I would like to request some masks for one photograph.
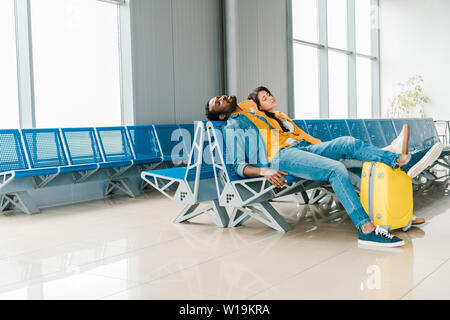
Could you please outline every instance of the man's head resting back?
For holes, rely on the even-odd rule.
[[[224,121],[228,119],[229,115],[236,111],[238,107],[237,102],[236,96],[228,96],[222,95],[224,96],[217,96],[212,98],[206,103],[205,108],[205,115],[208,120],[213,121],[218,121],[222,120]]]

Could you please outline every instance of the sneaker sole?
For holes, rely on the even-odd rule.
[[[391,243],[383,243],[368,241],[362,240],[358,240],[358,243],[362,245],[370,246],[385,247],[389,247],[389,248],[402,246],[406,243],[403,240],[399,242]]]
[[[442,151],[443,147],[442,143],[438,143],[433,146],[425,155],[421,160],[408,170],[408,171],[407,175],[411,177],[411,178],[415,178],[418,175],[424,170],[435,162],[439,157]]]
[[[404,132],[404,135],[402,147],[402,154],[408,154],[408,150],[410,134],[410,128],[408,124],[404,124],[403,128]]]

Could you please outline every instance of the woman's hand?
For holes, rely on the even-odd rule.
[[[282,171],[269,168],[261,168],[261,170],[260,174],[266,178],[271,184],[278,188],[282,188],[286,185],[285,184],[287,181],[284,175],[288,175],[288,173]]]

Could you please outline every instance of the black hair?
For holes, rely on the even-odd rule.
[[[212,111],[210,110],[209,105],[209,101],[208,101],[205,106],[205,115],[208,120],[212,121],[216,121],[221,120],[219,117],[221,113],[220,112]]]
[[[269,89],[268,88],[263,86],[260,86],[256,88],[249,94],[247,99],[252,100],[257,104],[258,110],[262,111],[269,117],[276,120],[277,121],[284,132],[289,132],[289,129],[286,128],[281,120],[278,119],[273,112],[261,110],[261,104],[258,98],[258,96],[259,92],[263,91],[267,92],[270,96],[273,96]]]

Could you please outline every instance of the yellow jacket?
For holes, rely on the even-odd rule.
[[[259,130],[264,142],[265,142],[269,161],[271,162],[278,151],[283,148],[290,146],[289,139],[300,140],[304,140],[314,144],[322,143],[321,141],[309,135],[299,128],[295,124],[288,116],[280,112],[276,112],[276,116],[282,119],[288,120],[294,127],[294,132],[285,132],[276,120],[268,116],[263,112],[257,109],[253,101],[247,100],[239,104],[239,107],[243,110],[239,112],[249,118],[252,122]],[[263,117],[267,122],[267,123],[261,119],[258,117]],[[248,112],[250,108],[253,112]]]
[[[298,140],[304,140],[312,144],[318,144],[322,142],[321,140],[313,137],[305,132],[301,129],[285,114],[276,110],[274,113],[277,118],[281,120],[287,120],[292,124],[294,128],[294,132],[284,132],[277,120],[267,116],[264,112],[258,110],[256,104],[251,100],[247,100],[240,103],[239,107],[244,110],[252,109],[256,115],[264,117],[268,122],[272,128],[277,129],[286,134],[288,134],[291,139]]]

